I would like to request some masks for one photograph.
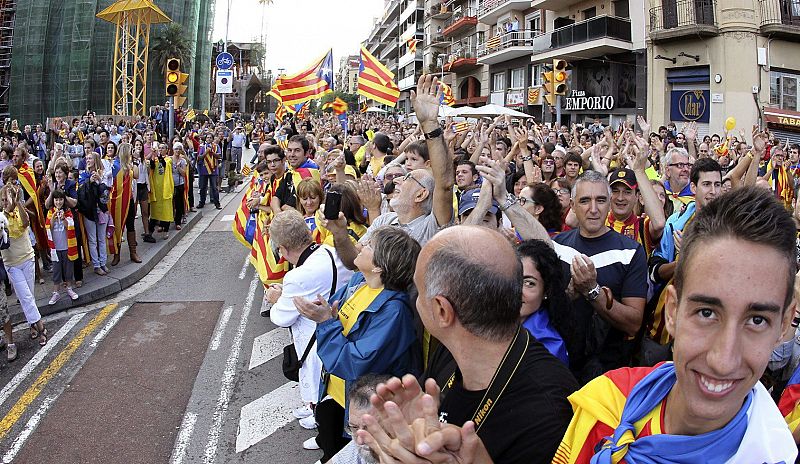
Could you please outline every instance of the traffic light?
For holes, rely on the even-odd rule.
[[[552,66],[544,65],[545,70],[542,74],[544,81],[543,86],[545,91],[543,96],[550,106],[555,106],[557,96],[562,96],[566,95],[568,86],[567,83],[568,77],[567,69],[569,66],[565,60],[559,59],[554,59]]]
[[[565,60],[559,59],[553,59],[553,79],[554,85],[553,94],[563,96],[567,94],[567,81],[568,77],[567,70],[568,64]]]
[[[188,88],[186,82],[189,76],[189,75],[180,71],[181,63],[178,58],[169,58],[166,64],[165,87],[166,96],[170,97],[174,97],[174,105],[176,108],[182,106],[186,100],[185,93]]]

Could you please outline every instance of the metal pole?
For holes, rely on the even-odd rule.
[[[232,0],[228,0],[227,10],[226,15],[226,31],[225,38],[223,46],[223,52],[227,52],[228,35],[229,29],[230,17],[230,13]],[[221,97],[221,108],[220,121],[225,122],[226,118],[226,114],[225,110],[226,106],[225,103],[225,99],[226,94],[222,92]]]
[[[170,142],[174,136],[175,128],[175,97],[170,95],[169,100],[170,105],[169,112],[169,124],[168,126],[169,138]]]
[[[559,94],[556,98],[556,127],[557,127],[556,131],[558,134],[558,129],[560,129],[561,123],[562,114],[561,109],[561,97]]]

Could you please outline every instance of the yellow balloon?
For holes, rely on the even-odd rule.
[[[725,122],[725,130],[730,131],[734,129],[736,125],[736,119],[733,117],[728,117]]]

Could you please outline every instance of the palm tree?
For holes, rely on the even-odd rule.
[[[155,63],[157,63],[159,69],[163,70],[166,66],[167,59],[172,58],[179,58],[181,61],[181,66],[183,70],[187,70],[191,68],[191,45],[189,40],[184,33],[182,26],[176,23],[171,23],[163,29],[155,36],[151,42],[151,52]]]

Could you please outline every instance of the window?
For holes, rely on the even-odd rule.
[[[542,65],[530,65],[531,73],[531,87],[537,87],[542,85],[542,74],[543,70]]]
[[[525,68],[517,68],[511,70],[511,89],[520,89],[524,88],[525,84]]]
[[[497,92],[504,91],[506,86],[505,83],[505,75],[504,71],[499,73],[494,73],[492,76],[492,91]]]
[[[629,7],[629,0],[613,0],[614,11],[614,15],[621,18],[630,18]]]
[[[798,79],[800,79],[800,74],[793,74],[782,72],[776,72],[770,72],[770,104],[778,107],[782,109],[798,111]]]
[[[596,7],[592,7],[585,10],[583,10],[583,19],[586,20],[593,18],[596,16]]]
[[[526,18],[526,22],[528,25],[528,30],[531,31],[531,34],[536,34],[542,30],[541,19],[540,13],[537,11],[535,14]]]

